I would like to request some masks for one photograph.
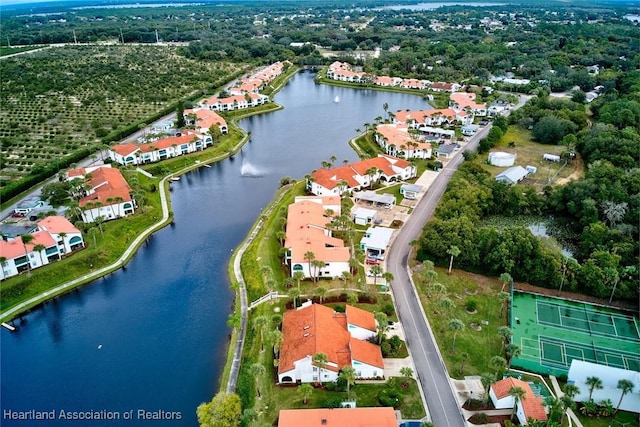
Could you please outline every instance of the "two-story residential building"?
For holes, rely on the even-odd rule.
[[[108,165],[98,167],[74,169],[67,172],[67,180],[70,180],[79,178],[85,181],[86,188],[84,197],[80,198],[78,203],[81,210],[81,217],[85,223],[96,222],[96,218],[100,217],[104,220],[111,220],[127,216],[135,212],[135,203],[131,195],[131,189],[123,176],[119,170]]]
[[[213,139],[211,135],[204,135],[199,132],[191,130],[186,130],[177,136],[162,138],[149,143],[139,144],[126,143],[112,146],[109,150],[109,156],[113,162],[123,165],[138,165],[156,162],[186,154],[202,150],[213,145]]]
[[[406,180],[415,177],[417,173],[417,167],[406,160],[380,153],[378,157],[328,169],[319,169],[313,172],[307,180],[307,191],[316,195],[341,195],[366,188],[378,180],[383,180],[388,182]]]
[[[379,146],[384,149],[386,154],[396,157],[400,157],[406,159],[416,158],[427,159],[431,158],[432,152],[432,145],[418,136],[410,133],[407,125],[400,123],[393,123],[378,125],[374,134],[374,137]]]
[[[350,272],[349,261],[351,256],[349,247],[345,247],[343,240],[332,237],[332,232],[326,225],[331,222],[333,215],[340,215],[340,196],[326,196],[321,198],[315,197],[297,197],[296,202],[288,206],[286,233],[284,245],[286,249],[285,262],[289,267],[291,277],[297,272],[302,272],[306,278],[341,277],[343,272]],[[323,265],[319,265],[313,261],[322,261]],[[311,259],[308,254],[314,254]]]
[[[206,134],[209,133],[212,126],[217,126],[220,133],[223,134],[228,134],[228,127],[225,119],[214,111],[207,108],[201,108],[199,109],[188,109],[184,110],[185,121],[190,125],[195,126],[196,131],[202,134]],[[241,96],[241,98],[245,98]]]
[[[356,372],[356,378],[384,378],[384,365],[380,347],[357,337],[375,336],[375,322],[373,314],[347,305],[345,313],[338,313],[331,308],[317,304],[306,303],[297,309],[284,312],[282,331],[283,340],[280,349],[280,358],[278,368],[278,382],[282,384],[291,383],[316,383],[336,381],[340,370],[345,367],[352,367]],[[324,365],[313,360],[314,356],[320,353],[326,354],[328,361]]]
[[[462,92],[451,93],[449,103],[450,107],[456,111],[464,110],[476,116],[482,117],[483,116],[487,116],[487,103],[476,103],[476,94],[471,92],[472,93]]]
[[[36,229],[31,233],[32,240],[25,244],[20,236],[8,241],[0,240],[0,256],[2,260],[0,264],[0,280],[5,279],[30,270],[41,267],[59,259],[63,255],[84,247],[84,242],[80,231],[75,227],[64,217],[50,216],[39,222]]]

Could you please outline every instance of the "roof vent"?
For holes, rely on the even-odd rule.
[[[311,327],[309,325],[305,325],[303,328],[303,330],[307,330]]]
[[[327,425],[327,419],[323,418],[321,421],[322,426],[323,425]]]
[[[302,336],[307,337],[311,334],[307,333],[306,333]]]

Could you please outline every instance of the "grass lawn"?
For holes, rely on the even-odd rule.
[[[316,408],[327,407],[347,399],[347,392],[335,390],[332,385],[322,388],[315,388],[308,398],[307,404],[303,404],[303,396],[297,386],[276,386],[277,368],[274,362],[273,343],[269,337],[269,332],[277,327],[275,319],[285,311],[285,300],[276,302],[262,304],[250,313],[245,349],[238,385],[238,393],[241,397],[244,409],[252,408],[258,413],[258,419],[255,425],[274,425],[280,409]],[[356,382],[351,388],[349,397],[356,400],[359,407],[372,406],[383,406],[378,399],[379,393],[384,390],[395,390],[401,398],[400,409],[404,418],[422,418],[425,414],[417,383],[413,380],[404,380],[395,378],[383,383]],[[259,316],[265,316],[269,321],[263,332],[265,342],[264,351],[261,351],[260,332],[253,326],[253,319]],[[251,366],[257,363],[265,367],[265,373],[257,378],[251,372]],[[356,305],[369,311],[370,307],[357,304]],[[257,397],[257,388],[259,388],[261,396]],[[402,386],[405,381],[407,386]]]
[[[486,372],[493,372],[488,362],[493,356],[502,355],[501,338],[498,334],[498,327],[507,325],[506,309],[500,319],[500,300],[496,297],[501,287],[499,280],[455,270],[448,277],[446,269],[436,268],[439,277],[434,281],[445,286],[445,293],[429,292],[425,285],[418,286],[418,293],[450,376],[458,378],[468,375],[481,375]],[[451,319],[460,319],[464,324],[465,328],[456,335],[455,352],[452,352],[453,334],[446,328]],[[476,313],[469,313],[465,308],[465,304],[472,300],[476,302]],[[440,302],[446,296],[454,305],[449,309],[443,308]],[[469,355],[460,374],[463,352]],[[416,284],[421,283],[420,273],[415,273],[413,279]],[[472,330],[471,323],[476,323],[480,330]]]
[[[42,292],[82,276],[93,270],[97,270],[110,264],[120,257],[129,245],[142,231],[158,221],[162,216],[159,192],[148,192],[145,196],[145,204],[137,213],[120,220],[102,223],[102,231],[96,226],[91,237],[84,234],[86,248],[58,261],[46,266],[32,271],[31,275],[21,274],[3,281],[0,285],[1,296],[0,309],[3,311]],[[139,187],[147,189],[153,184],[158,188],[159,178],[149,178],[139,173],[128,172],[137,176]]]
[[[521,129],[517,126],[509,126],[500,143],[495,146],[491,151],[500,151],[517,154],[515,165],[525,166],[529,165],[537,167],[537,172],[528,176],[524,183],[532,184],[540,188],[548,184],[550,179],[553,183],[562,182],[571,176],[582,176],[584,173],[582,159],[577,159],[563,167],[564,161],[556,163],[542,159],[545,153],[559,155],[567,148],[559,145],[546,145],[538,143],[532,140],[531,131]],[[486,161],[486,157],[483,155],[478,157],[477,161],[494,176],[506,169],[504,168],[488,165]],[[516,142],[514,148],[508,145],[512,142]]]
[[[636,427],[640,426],[640,420],[637,414],[620,411],[614,418],[610,417],[589,417],[582,414],[579,409],[574,411],[582,423],[586,427]]]

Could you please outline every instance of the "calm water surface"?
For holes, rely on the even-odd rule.
[[[17,322],[18,333],[11,333],[1,327],[1,411],[61,411],[113,411],[123,416],[126,411],[134,410],[134,419],[129,421],[12,421],[4,417],[0,419],[1,426],[119,426],[196,425],[195,407],[201,402],[210,400],[217,390],[219,376],[224,364],[229,332],[226,322],[233,300],[226,269],[232,251],[244,238],[263,207],[272,199],[283,176],[301,178],[335,155],[338,163],[357,159],[347,142],[363,124],[385,114],[382,105],[387,102],[389,110],[430,108],[422,98],[408,95],[316,85],[311,73],[300,73],[275,97],[284,110],[243,120],[240,124],[252,134],[251,140],[235,158],[192,172],[173,184],[172,201],[176,224],[152,235],[126,268],[36,309]],[[181,412],[181,422],[136,419],[138,409],[149,411]]]

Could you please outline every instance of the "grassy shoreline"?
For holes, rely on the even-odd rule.
[[[104,230],[95,240],[84,235],[87,248],[48,266],[33,270],[30,276],[23,274],[15,276],[1,282],[0,321],[7,322],[54,298],[78,288],[121,268],[134,256],[138,248],[147,237],[172,222],[172,213],[168,178],[181,175],[208,164],[223,160],[236,154],[249,139],[249,135],[236,124],[238,120],[256,114],[278,110],[284,107],[272,102],[253,110],[234,114],[229,121],[231,131],[228,137],[217,146],[203,151],[144,166],[143,169],[153,174],[154,178],[148,178],[141,174],[135,173],[140,186],[146,189],[155,188],[147,193],[143,212],[117,221],[106,222],[102,226]],[[298,68],[292,67],[276,79],[272,94],[280,90],[291,76],[298,72]],[[167,197],[166,213],[162,212],[161,197]],[[14,312],[6,312],[34,298],[34,300]],[[125,176],[135,172],[129,169],[123,169]],[[166,219],[156,220],[161,215],[166,215]],[[65,288],[53,291],[66,284]],[[128,255],[120,260],[124,254]]]

